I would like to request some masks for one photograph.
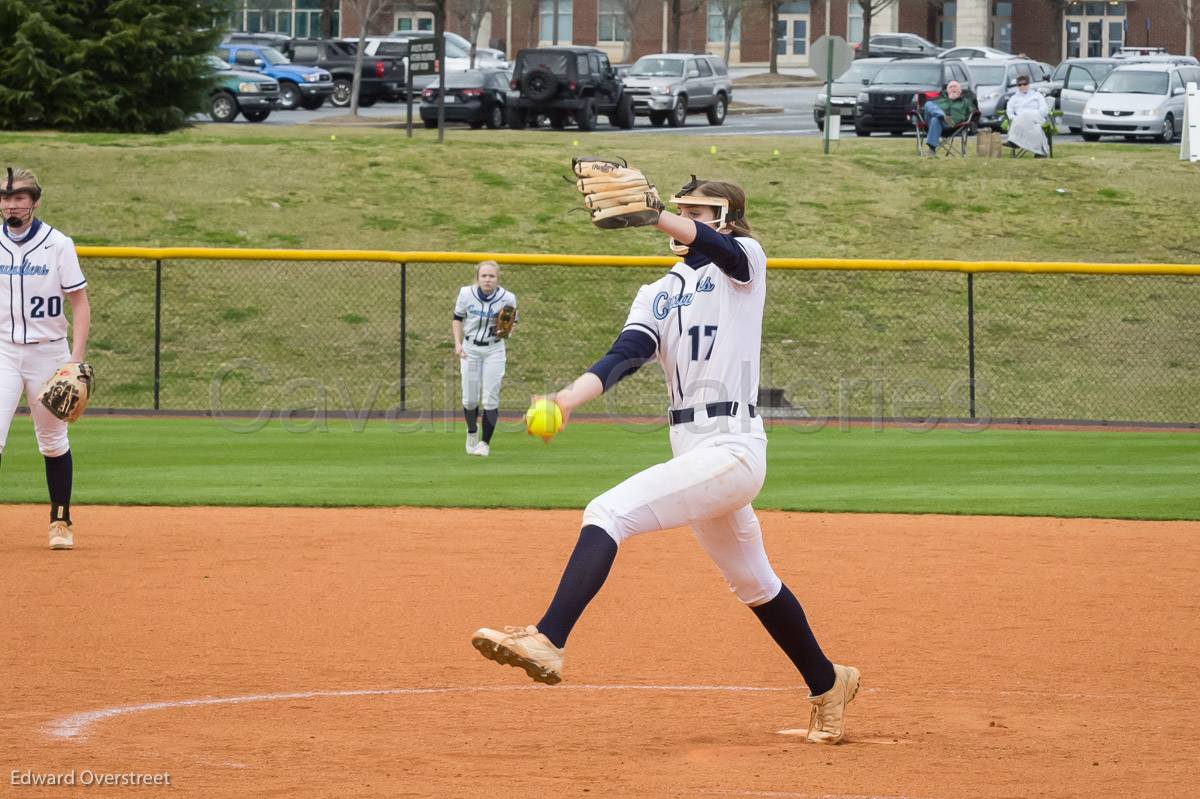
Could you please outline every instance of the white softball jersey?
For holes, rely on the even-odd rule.
[[[65,294],[85,288],[86,284],[72,239],[45,223],[35,219],[30,235],[20,242],[14,242],[7,236],[7,230],[0,234],[0,339],[19,344],[30,344],[66,339],[68,323],[65,311]]]
[[[497,315],[507,304],[517,308],[517,295],[499,286],[489,295],[483,295],[477,285],[461,287],[455,304],[454,317],[462,322],[463,328],[464,343],[479,346],[499,345],[504,348],[504,340],[495,338],[491,333]]]

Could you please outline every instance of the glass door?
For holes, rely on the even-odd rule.
[[[780,4],[779,16],[775,31],[776,49],[779,64],[788,65],[808,65],[808,36],[810,17],[809,13],[810,7],[808,0],[802,2],[790,2]]]

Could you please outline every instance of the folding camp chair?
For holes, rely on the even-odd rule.
[[[1047,157],[1053,158],[1053,143],[1057,130],[1057,120],[1062,117],[1063,113],[1060,109],[1051,109],[1042,125],[1042,129],[1047,138],[1048,152]],[[1007,116],[1006,109],[1001,108],[998,113],[1001,131],[1007,134],[1010,126],[1010,121]],[[1029,154],[1028,150],[1004,142],[1010,151],[1010,156],[1015,159]]]
[[[963,94],[971,103],[973,111],[968,119],[956,125],[947,125],[943,128],[936,153],[946,157],[966,157],[967,153],[968,137],[976,132],[980,116],[974,93],[967,89],[963,89]],[[913,99],[913,109],[909,112],[917,135],[917,155],[923,155],[926,148],[926,138],[928,130],[928,123],[925,116],[925,103],[941,95],[936,92],[918,92]]]

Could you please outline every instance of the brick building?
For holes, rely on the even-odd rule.
[[[1103,0],[1099,2],[1064,0],[896,0],[873,17],[871,33],[914,32],[944,46],[987,45],[1054,63],[1073,55],[1103,55],[1124,44],[1163,46],[1173,53],[1191,53],[1200,30],[1200,0]],[[725,24],[721,10],[737,0],[448,0],[448,29],[470,37],[465,11],[475,1],[491,7],[475,39],[480,44],[505,49],[511,54],[524,47],[555,43],[600,46],[614,62],[626,62],[646,53],[674,50],[725,54]],[[812,42],[826,32],[859,42],[863,29],[862,10],[857,0],[776,0],[778,16],[774,29],[780,66],[807,66]],[[323,0],[237,0],[231,22],[236,29],[315,33]],[[731,30],[730,64],[764,65],[769,62],[772,33],[770,0],[745,0]],[[370,32],[377,35],[396,30],[433,30],[432,6],[427,3],[395,0],[371,21]],[[354,3],[343,0],[334,21],[339,35],[354,36],[360,30]],[[1195,4],[1190,36],[1184,10]]]

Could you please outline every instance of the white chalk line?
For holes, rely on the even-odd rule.
[[[573,691],[627,691],[781,693],[807,693],[802,689],[792,688],[712,685],[583,685],[553,687],[534,685],[407,688],[319,691],[259,694],[224,697],[211,697],[153,702],[112,707],[76,713],[48,724],[44,730],[52,738],[83,741],[91,725],[116,717],[160,710],[325,698],[340,698],[467,693],[495,693],[532,690]]]

